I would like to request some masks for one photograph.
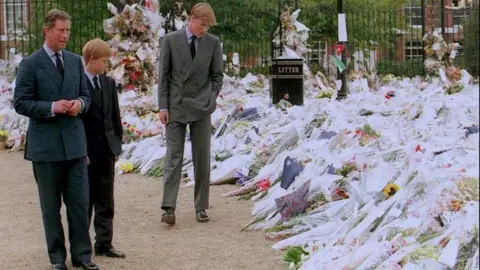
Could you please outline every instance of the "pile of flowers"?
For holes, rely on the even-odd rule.
[[[108,3],[109,10],[115,16],[104,21],[104,30],[112,38],[107,42],[114,48],[115,53],[111,60],[111,68],[108,74],[113,77],[118,84],[122,85],[125,90],[133,90],[147,92],[151,90],[151,86],[157,81],[157,73],[158,65],[157,60],[159,49],[159,38],[166,32],[163,28],[165,20],[158,12],[158,1],[150,0],[146,6],[135,4],[131,6],[127,5],[121,13],[110,3]]]
[[[165,27],[166,31],[170,32],[174,31],[179,30],[186,27],[188,19],[188,15],[186,10],[184,7],[184,3],[180,1],[176,1],[178,2],[174,2],[173,9],[174,10],[168,13],[167,12]]]
[[[129,143],[138,141],[161,134],[162,130],[158,128],[159,129],[153,129],[139,130],[134,124],[130,124],[125,121],[122,124],[124,133],[123,142],[125,143]],[[153,118],[158,117],[156,114],[152,114],[148,116]],[[153,119],[154,122],[158,121],[158,119]],[[146,117],[142,118],[145,119]]]
[[[281,44],[288,47],[295,52],[298,56],[302,57],[307,51],[307,43],[309,36],[309,28],[297,20],[297,19],[301,10],[297,10],[291,14],[291,7],[286,6],[283,13],[280,16],[281,25],[276,29],[274,41],[278,47]]]
[[[365,77],[349,81],[350,95],[340,102],[328,97],[330,81],[321,74],[307,74],[305,82],[305,106],[292,106],[287,97],[277,106],[272,106],[268,91],[268,80],[263,76],[248,75],[243,78],[225,76],[217,110],[212,115],[211,184],[233,183],[236,189],[224,194],[255,202],[252,212],[253,220],[242,230],[264,230],[267,238],[276,241],[272,248],[286,251],[285,259],[293,269],[478,269],[479,157],[479,84],[473,85],[467,72],[460,70],[460,80],[456,70],[445,70],[445,76],[407,79],[387,76],[374,92]],[[158,120],[155,95],[149,96],[137,91],[128,91],[118,94],[125,134],[123,151],[116,167],[119,173],[139,173],[160,177],[163,173],[163,162],[166,152],[163,127]],[[2,95],[2,127],[12,135],[28,125],[11,117],[11,96]],[[186,187],[194,185],[191,146],[187,134],[182,175]],[[462,85],[463,91],[446,95],[444,87],[455,79]],[[121,18],[134,18],[140,9],[145,18],[144,8],[137,7]],[[136,37],[125,38],[117,45],[133,43]],[[138,49],[133,55],[138,63]]]
[[[440,69],[451,65],[450,56],[455,57],[452,53],[453,46],[449,46],[444,40],[442,34],[437,30],[425,34],[423,38],[425,55],[427,56],[426,63],[427,72],[432,75],[439,75],[438,72]]]
[[[444,40],[442,35],[437,29],[429,33],[426,34],[423,39],[426,48],[424,48],[426,56],[425,64],[428,74],[436,76],[440,76],[445,83],[444,89],[446,94],[454,94],[463,90],[465,84],[469,82],[470,78],[464,71],[462,75],[462,70],[453,64],[457,51],[459,45],[455,43],[447,44]]]

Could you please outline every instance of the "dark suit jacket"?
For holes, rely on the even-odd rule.
[[[89,109],[84,116],[84,122],[86,131],[88,155],[91,160],[100,159],[109,156],[120,156],[122,149],[122,142],[123,130],[120,113],[118,97],[115,81],[110,77],[103,75],[99,75],[99,79],[103,100],[103,106],[100,107],[93,99],[94,95],[94,88],[87,76],[85,76],[92,101]]]
[[[14,97],[14,107],[16,112],[30,118],[29,125],[27,132],[25,151],[25,159],[35,162],[51,162],[62,161],[85,157],[87,153],[85,132],[83,122],[80,116],[69,116],[63,113],[52,117],[51,108],[53,102],[61,99],[72,100],[79,98],[84,102],[85,106],[84,110],[88,110],[91,100],[87,88],[82,60],[79,56],[63,49],[64,69],[64,79],[44,49],[41,48],[21,61],[18,69]]]
[[[198,40],[198,45],[195,58],[192,60],[185,28],[177,31],[169,33],[162,38],[159,62],[159,75],[158,96],[159,108],[168,110],[170,121],[175,121],[185,123],[189,123],[194,122],[214,112],[216,108],[216,99],[223,85],[223,55],[221,45],[219,38],[208,33]]]

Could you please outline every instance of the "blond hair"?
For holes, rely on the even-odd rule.
[[[200,2],[193,6],[191,10],[189,15],[191,19],[198,19],[206,23],[210,26],[214,26],[217,24],[216,19],[214,12],[212,8],[208,3],[204,2]]]
[[[86,65],[89,61],[93,60],[97,60],[103,57],[111,57],[113,53],[113,52],[109,44],[101,39],[97,38],[96,38],[87,42],[84,46],[82,50],[82,55]]]

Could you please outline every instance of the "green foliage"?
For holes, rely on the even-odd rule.
[[[296,246],[292,247],[289,247],[284,256],[284,260],[289,263],[291,263],[293,262],[296,266],[301,263],[301,256],[304,255],[309,255],[309,253],[305,251],[302,247]]]
[[[25,41],[21,49],[24,53],[30,53],[38,49],[44,42],[42,29],[44,16],[53,8],[64,10],[70,14],[72,22],[70,40],[67,46],[67,50],[80,54],[83,46],[89,40],[95,38],[104,38],[103,21],[112,16],[107,9],[108,0],[89,0],[75,1],[53,0],[32,0],[32,11],[30,19],[31,23],[27,32],[30,37],[29,40]]]
[[[478,10],[473,12],[472,12],[469,18],[465,23],[463,28],[465,34],[464,41],[464,45],[463,58],[459,59],[460,61],[460,66],[464,67],[472,76],[480,76],[480,69],[478,60],[479,58],[480,44],[479,38],[480,34],[479,21],[479,14]]]
[[[219,36],[224,44],[224,52],[229,58],[235,51],[240,54],[242,62],[247,61],[247,65],[255,65],[257,56],[267,57],[270,55],[272,34],[275,29],[277,20],[277,12],[274,6],[266,4],[266,1],[223,0],[219,1],[210,1],[211,4],[215,11],[218,23],[218,25],[212,28],[211,32]]]
[[[403,18],[400,15],[399,9],[402,5],[403,1],[385,0],[351,0],[349,1],[344,1],[344,13],[346,13],[348,41],[349,45],[366,49],[371,47],[375,43],[382,45],[391,42],[392,38],[395,34],[395,28],[400,26]],[[311,35],[315,38],[337,41],[338,30],[337,17],[337,0],[327,0],[319,1],[306,0],[300,1],[302,10],[300,16],[300,21],[308,26],[311,30]]]
[[[382,75],[391,74],[401,77],[414,77],[419,75],[423,75],[424,69],[423,60],[420,58],[414,59],[402,61],[388,60],[379,60],[377,63],[377,73]]]

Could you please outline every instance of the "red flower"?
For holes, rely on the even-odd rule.
[[[263,179],[265,180],[262,180],[256,184],[256,187],[261,190],[259,191],[264,191],[268,189],[270,187],[270,183],[268,179]]]
[[[423,152],[423,151],[420,146],[421,145],[417,145],[415,149],[415,152]]]
[[[338,188],[335,193],[338,196],[344,199],[348,199],[349,197],[349,196],[343,189],[339,188]]]
[[[130,81],[135,82],[138,78],[138,76],[136,72],[133,72],[130,76]]]
[[[124,87],[128,90],[135,90],[135,86],[131,84],[129,84]]]

